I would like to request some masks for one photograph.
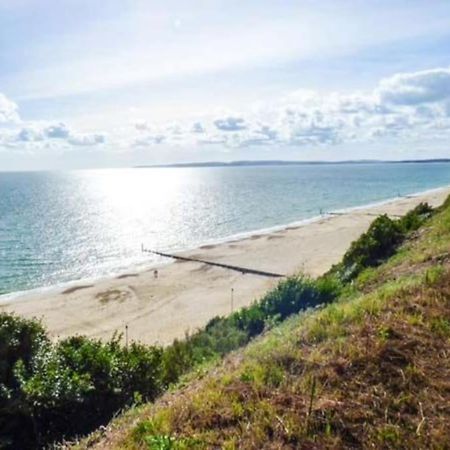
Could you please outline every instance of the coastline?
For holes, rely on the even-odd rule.
[[[66,337],[73,334],[86,334],[90,336],[108,339],[116,330],[123,333],[125,325],[129,325],[129,339],[143,342],[166,344],[203,325],[215,315],[226,314],[230,312],[230,289],[234,289],[236,297],[234,301],[236,308],[246,306],[276,284],[276,280],[250,275],[241,275],[236,272],[192,262],[155,263],[140,270],[133,268],[128,272],[90,280],[85,279],[59,285],[2,295],[0,299],[0,310],[17,313],[26,317],[41,317],[53,337]],[[181,255],[283,273],[288,275],[301,271],[313,276],[320,275],[340,259],[350,243],[364,231],[377,214],[386,213],[394,215],[403,214],[422,201],[427,201],[434,206],[439,205],[450,192],[450,187],[446,186],[364,205],[336,210],[328,214],[269,228],[243,233],[218,240],[207,242],[197,248],[176,253]],[[155,280],[153,276],[153,267],[157,267],[161,275]]]
[[[443,191],[450,191],[450,185],[438,187],[372,202],[365,204],[335,209],[327,213],[282,224],[253,230],[240,232],[220,238],[215,238],[207,240],[195,246],[171,250],[170,253],[177,255],[187,255],[192,252],[198,251],[205,247],[231,243],[250,238],[255,235],[268,235],[275,233],[294,227],[303,226],[314,223],[322,219],[331,217],[335,214],[349,213],[360,210],[386,205],[405,198],[409,198],[420,197]],[[142,273],[150,270],[158,269],[174,262],[171,260],[162,260],[149,263],[132,264],[126,271],[123,270],[113,271],[107,274],[93,277],[88,277],[71,280],[49,285],[8,292],[0,294],[0,308],[4,304],[14,301],[18,301],[32,295],[49,294],[53,294],[80,284],[92,283],[96,283],[118,277],[131,271],[138,273]]]

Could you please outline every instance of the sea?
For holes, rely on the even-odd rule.
[[[83,279],[95,279],[149,267],[166,262],[161,258],[141,251],[142,244],[148,249],[170,252],[192,249],[202,245],[236,239],[257,232],[267,232],[295,223],[313,220],[321,214],[385,201],[399,197],[450,185],[450,162],[427,163],[377,163],[270,166],[111,169],[61,172],[0,172],[0,298],[31,289],[44,289]]]

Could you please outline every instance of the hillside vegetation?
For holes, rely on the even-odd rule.
[[[175,388],[155,403],[134,407],[100,431],[78,444],[77,448],[162,449],[222,448],[226,449],[295,448],[405,448],[442,449],[450,447],[450,290],[450,199],[434,213],[427,205],[421,205],[401,220],[392,220],[385,216],[377,218],[367,232],[352,245],[340,264],[318,280],[288,279],[260,302],[242,312],[252,320],[239,321],[239,313],[227,319],[215,319],[210,326],[227,323],[245,330],[265,331],[262,336],[247,345],[245,349],[231,353],[223,362],[194,370]],[[322,306],[308,309],[280,323],[286,316],[299,310],[300,298],[306,291],[309,306],[318,305],[324,294]],[[289,290],[296,282],[309,287],[304,290]],[[271,308],[272,301],[283,308]]]
[[[450,199],[438,212],[423,204],[398,221],[384,216],[377,218],[366,233],[353,244],[340,263],[327,274],[315,280],[300,275],[283,281],[259,301],[229,316],[213,318],[204,329],[165,348],[133,344],[123,348],[119,336],[106,343],[78,336],[52,343],[40,323],[0,313],[0,448],[37,448],[87,433],[108,422],[120,410],[129,409],[125,415],[90,436],[81,446],[164,449],[181,448],[279,448],[361,446],[365,443],[407,445],[406,437],[437,445],[448,437],[440,419],[448,419],[445,407],[449,400],[445,379],[448,374],[447,347],[450,327],[447,308],[449,276],[447,264],[450,239]],[[169,388],[174,391],[153,404],[145,404],[161,396]],[[233,353],[221,364],[222,357],[248,344],[244,351]]]

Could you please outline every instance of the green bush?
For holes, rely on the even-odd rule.
[[[143,400],[153,400],[162,390],[162,358],[163,352],[162,348],[133,344],[127,348],[121,346],[117,337],[106,343],[82,337],[74,337],[52,344],[40,323],[5,314],[0,315],[0,448],[37,448],[62,437],[85,433],[107,421],[120,409],[132,403],[137,392]]]
[[[363,268],[377,265],[385,259],[393,254],[397,245],[403,240],[403,234],[399,222],[391,219],[386,215],[382,215],[373,221],[367,232],[362,235],[359,239],[352,243],[351,247],[345,254],[342,262],[345,267],[350,269],[351,273],[359,273]]]
[[[332,268],[330,274],[336,274],[341,281],[345,283],[350,281],[354,278],[366,268],[373,267],[378,265],[391,256],[410,233],[417,230],[433,214],[433,210],[427,203],[421,203],[416,207],[401,218],[397,220],[393,220],[386,215],[381,215],[374,220],[366,233],[362,234],[357,240],[352,243],[350,248],[344,255],[342,262]]]
[[[35,357],[40,351],[41,347],[47,345],[49,341],[43,328],[39,322],[21,319],[12,315],[0,314],[0,449],[9,446],[19,448],[16,444],[21,432],[20,425],[24,425],[25,430],[34,426],[31,408],[24,400],[25,395],[21,389],[21,383],[18,374],[27,374],[31,372]],[[28,444],[27,436],[24,436],[23,442]]]
[[[433,213],[433,208],[429,204],[425,203],[420,203],[420,204],[401,218],[400,218],[398,222],[401,229],[404,233],[408,233],[416,230],[420,228],[427,219],[430,218]]]

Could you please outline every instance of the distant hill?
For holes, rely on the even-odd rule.
[[[297,161],[275,160],[247,160],[224,162],[225,161],[215,162],[211,161],[205,162],[197,162],[181,163],[165,164],[143,165],[136,166],[133,168],[179,168],[202,167],[237,167],[260,166],[282,166],[305,165],[327,165],[350,164],[374,164],[387,163],[391,164],[406,163],[437,163],[450,162],[450,158],[443,158],[441,159],[404,160],[391,161],[387,160],[354,160],[332,161]]]

